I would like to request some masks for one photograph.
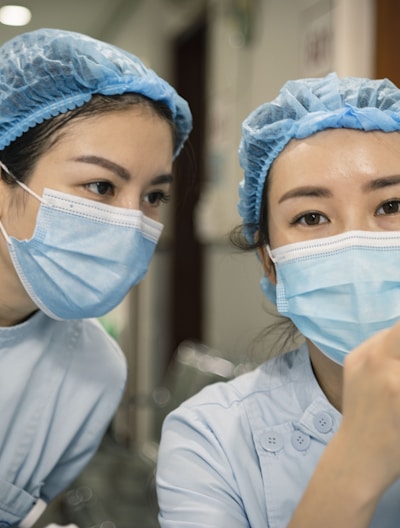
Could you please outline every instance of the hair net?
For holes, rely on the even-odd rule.
[[[113,95],[134,92],[164,103],[170,108],[177,130],[177,142],[175,156],[179,153],[191,130],[192,122],[189,106],[170,85],[150,69],[146,68],[136,56],[114,46],[77,33],[55,29],[42,29],[17,36],[0,47],[0,151],[30,128],[52,117],[80,106],[89,101],[93,94]]]
[[[313,78],[290,81],[283,86],[277,98],[271,102],[263,104],[253,111],[243,123],[239,155],[241,165],[244,170],[244,177],[239,186],[239,201],[238,210],[243,219],[245,235],[251,243],[259,221],[263,190],[270,166],[274,160],[292,138],[305,138],[319,131],[331,128],[344,128],[365,130],[400,131],[400,91],[389,79],[373,80],[352,77],[339,79],[334,72],[323,78]]]

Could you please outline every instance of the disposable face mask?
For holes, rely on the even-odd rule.
[[[140,281],[147,271],[162,229],[161,224],[144,216],[141,211],[119,208],[46,188],[41,198],[22,183],[17,183],[40,201],[34,234],[30,240],[20,240],[8,235],[0,222],[0,228],[7,242],[10,255],[18,275],[27,292],[36,305],[50,317],[57,319],[76,319],[102,316],[118,305],[132,287]]]
[[[389,328],[400,319],[400,232],[374,232],[354,231],[331,237],[287,245],[270,251],[271,258],[275,264],[277,277],[276,294],[277,309],[282,314],[290,318],[304,336],[309,339],[325,354],[335,362],[342,364],[346,355],[365,340],[382,329]]]

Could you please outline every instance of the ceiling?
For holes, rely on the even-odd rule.
[[[32,11],[32,20],[27,26],[15,27],[0,25],[0,45],[11,38],[21,33],[44,27],[66,29],[84,33],[105,40],[112,40],[114,31],[118,29],[119,23],[129,10],[130,12],[140,0],[22,0],[0,1],[0,7],[3,5],[20,3]]]

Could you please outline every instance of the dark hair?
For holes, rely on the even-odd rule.
[[[173,136],[174,146],[176,142],[176,127],[170,109],[166,104],[158,102],[136,93],[124,93],[126,94],[108,96],[96,94],[84,105],[44,121],[27,131],[0,152],[0,159],[13,175],[22,181],[26,180],[34,169],[36,163],[42,154],[56,144],[61,137],[64,129],[73,121],[87,117],[92,117],[114,111],[120,111],[136,105],[148,108],[170,125]],[[2,169],[1,174],[2,180],[11,185],[15,183],[14,179]]]
[[[269,243],[268,209],[269,180],[268,175],[265,180],[260,210],[259,224],[242,224],[235,227],[231,232],[229,236],[230,241],[235,248],[245,251],[255,250],[260,247],[263,247]],[[250,241],[246,235],[247,232],[251,233],[256,232],[257,236],[256,240]]]
[[[264,352],[266,358],[275,356],[298,347],[304,339],[290,319],[278,313],[275,306],[270,303],[265,308],[269,320],[263,330],[255,337],[255,342],[259,342],[267,338],[271,344],[270,350]],[[254,251],[269,244],[268,206],[269,186],[270,177],[266,176],[261,203],[259,223],[250,225],[246,224],[240,225],[233,229],[229,236],[230,241],[235,248],[245,251]],[[249,232],[257,232],[257,236],[254,241],[250,241],[245,234]]]

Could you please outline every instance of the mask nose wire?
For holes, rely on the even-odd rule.
[[[32,196],[34,197],[42,203],[47,203],[45,199],[44,199],[39,195],[27,186],[27,185],[20,181],[12,174],[4,163],[0,161],[0,167],[22,188]]]

